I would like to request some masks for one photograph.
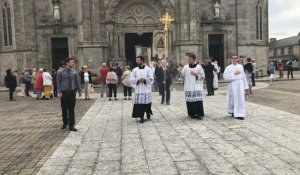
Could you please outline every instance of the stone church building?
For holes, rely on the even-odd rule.
[[[2,78],[7,67],[21,71],[25,68],[58,68],[62,60],[68,57],[75,57],[78,68],[86,64],[96,73],[103,62],[115,61],[122,65],[127,64],[134,64],[136,55],[145,54],[149,60],[164,57],[163,26],[159,19],[168,11],[175,20],[170,26],[168,37],[168,59],[176,63],[186,64],[187,54],[194,53],[200,62],[210,57],[217,61],[223,69],[228,63],[232,54],[237,54],[242,58],[250,57],[256,59],[259,66],[266,67],[268,56],[268,0],[134,0],[0,0],[0,70]]]

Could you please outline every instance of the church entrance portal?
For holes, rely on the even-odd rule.
[[[138,33],[126,33],[125,36],[125,49],[126,55],[127,61],[126,59],[127,64],[133,66],[131,67],[135,67],[136,65],[136,61],[135,63],[136,57],[140,55],[149,57],[148,60],[151,60],[151,56],[152,50],[151,51],[152,46],[153,34],[151,33],[144,33],[141,35],[136,34]],[[145,61],[147,59],[146,57]]]
[[[52,56],[52,68],[54,69],[58,69],[61,65],[63,61],[67,58],[68,58],[69,54],[68,43],[68,38],[63,37],[61,38],[52,38],[51,40],[51,44],[52,50],[51,48]]]
[[[213,58],[212,61],[218,61],[218,64],[221,68],[223,72],[224,70],[224,35],[222,34],[215,34],[213,35],[209,35],[209,57],[211,57]]]

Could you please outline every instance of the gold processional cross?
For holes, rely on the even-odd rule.
[[[164,40],[165,58],[169,57],[168,56],[168,37],[169,25],[172,24],[170,23],[174,21],[174,17],[173,19],[172,16],[168,13],[170,12],[166,12],[162,17],[163,18],[158,19],[164,24],[164,32],[165,38]]]

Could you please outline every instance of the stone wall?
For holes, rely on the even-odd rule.
[[[175,18],[175,22],[170,26],[171,30],[169,42],[169,58],[176,63],[186,63],[187,53],[194,53],[200,62],[208,56],[208,34],[224,34],[224,60],[234,54],[243,55],[247,57],[254,57],[259,59],[258,64],[265,65],[268,57],[268,49],[266,49],[268,40],[268,0],[262,1],[263,12],[263,40],[256,40],[256,9],[257,1],[237,0],[221,1],[220,15],[219,19],[214,18],[214,5],[215,1],[199,0],[131,0],[124,1],[120,0],[61,0],[60,9],[61,14],[60,31],[55,30],[55,23],[53,20],[53,7],[52,0],[34,1],[36,0],[9,0],[14,5],[13,22],[13,28],[14,42],[13,46],[4,48],[0,41],[0,56],[1,74],[3,74],[5,67],[9,66],[20,71],[28,67],[35,67],[52,68],[51,49],[51,37],[68,37],[69,43],[69,56],[75,56],[77,60],[77,66],[87,65],[95,72],[97,72],[102,62],[114,59],[118,60],[121,64],[126,62],[124,42],[124,36],[126,32],[140,33],[147,32],[151,32],[155,29],[160,30],[164,27],[158,20],[167,10]],[[134,6],[145,5],[149,7],[145,12],[147,15],[137,16],[143,12],[138,11],[121,13],[124,6],[127,5],[126,9],[135,9]],[[141,23],[135,24],[129,21],[119,20],[127,16],[136,15],[136,19],[142,18]],[[3,38],[2,27],[2,18],[0,14],[0,37]],[[120,18],[115,17],[119,15],[125,15]],[[293,52],[297,52],[296,48]]]

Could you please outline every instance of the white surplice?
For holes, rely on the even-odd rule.
[[[213,72],[214,76],[213,80],[213,84],[214,88],[218,88],[219,86],[218,77],[218,73],[220,73],[220,69],[222,69],[217,65],[219,64],[213,63],[215,70]]]
[[[132,87],[135,88],[135,95],[134,104],[148,104],[152,102],[151,88],[151,84],[152,86],[154,80],[153,75],[153,71],[150,67],[146,66],[142,69],[138,67],[134,68],[131,74],[130,80],[131,82]],[[145,79],[145,83],[143,82],[139,82],[137,81],[141,78],[143,78]]]
[[[236,117],[245,117],[245,110],[244,106],[245,100],[245,90],[249,88],[248,85],[244,71],[244,70],[243,66],[239,64],[235,65],[231,64],[232,65],[227,66],[224,72],[223,76],[225,80],[229,81],[227,92],[226,100],[227,106],[227,112],[229,113],[233,113],[235,118]],[[239,70],[241,73],[237,75],[233,75],[236,70]]]
[[[194,68],[190,68],[189,65],[185,65],[181,71],[181,74],[184,79],[184,83],[185,99],[188,103],[189,102],[203,101],[203,81],[205,77],[204,71],[200,65],[198,65]],[[191,73],[192,69],[194,71],[196,71],[197,75],[192,75]]]

